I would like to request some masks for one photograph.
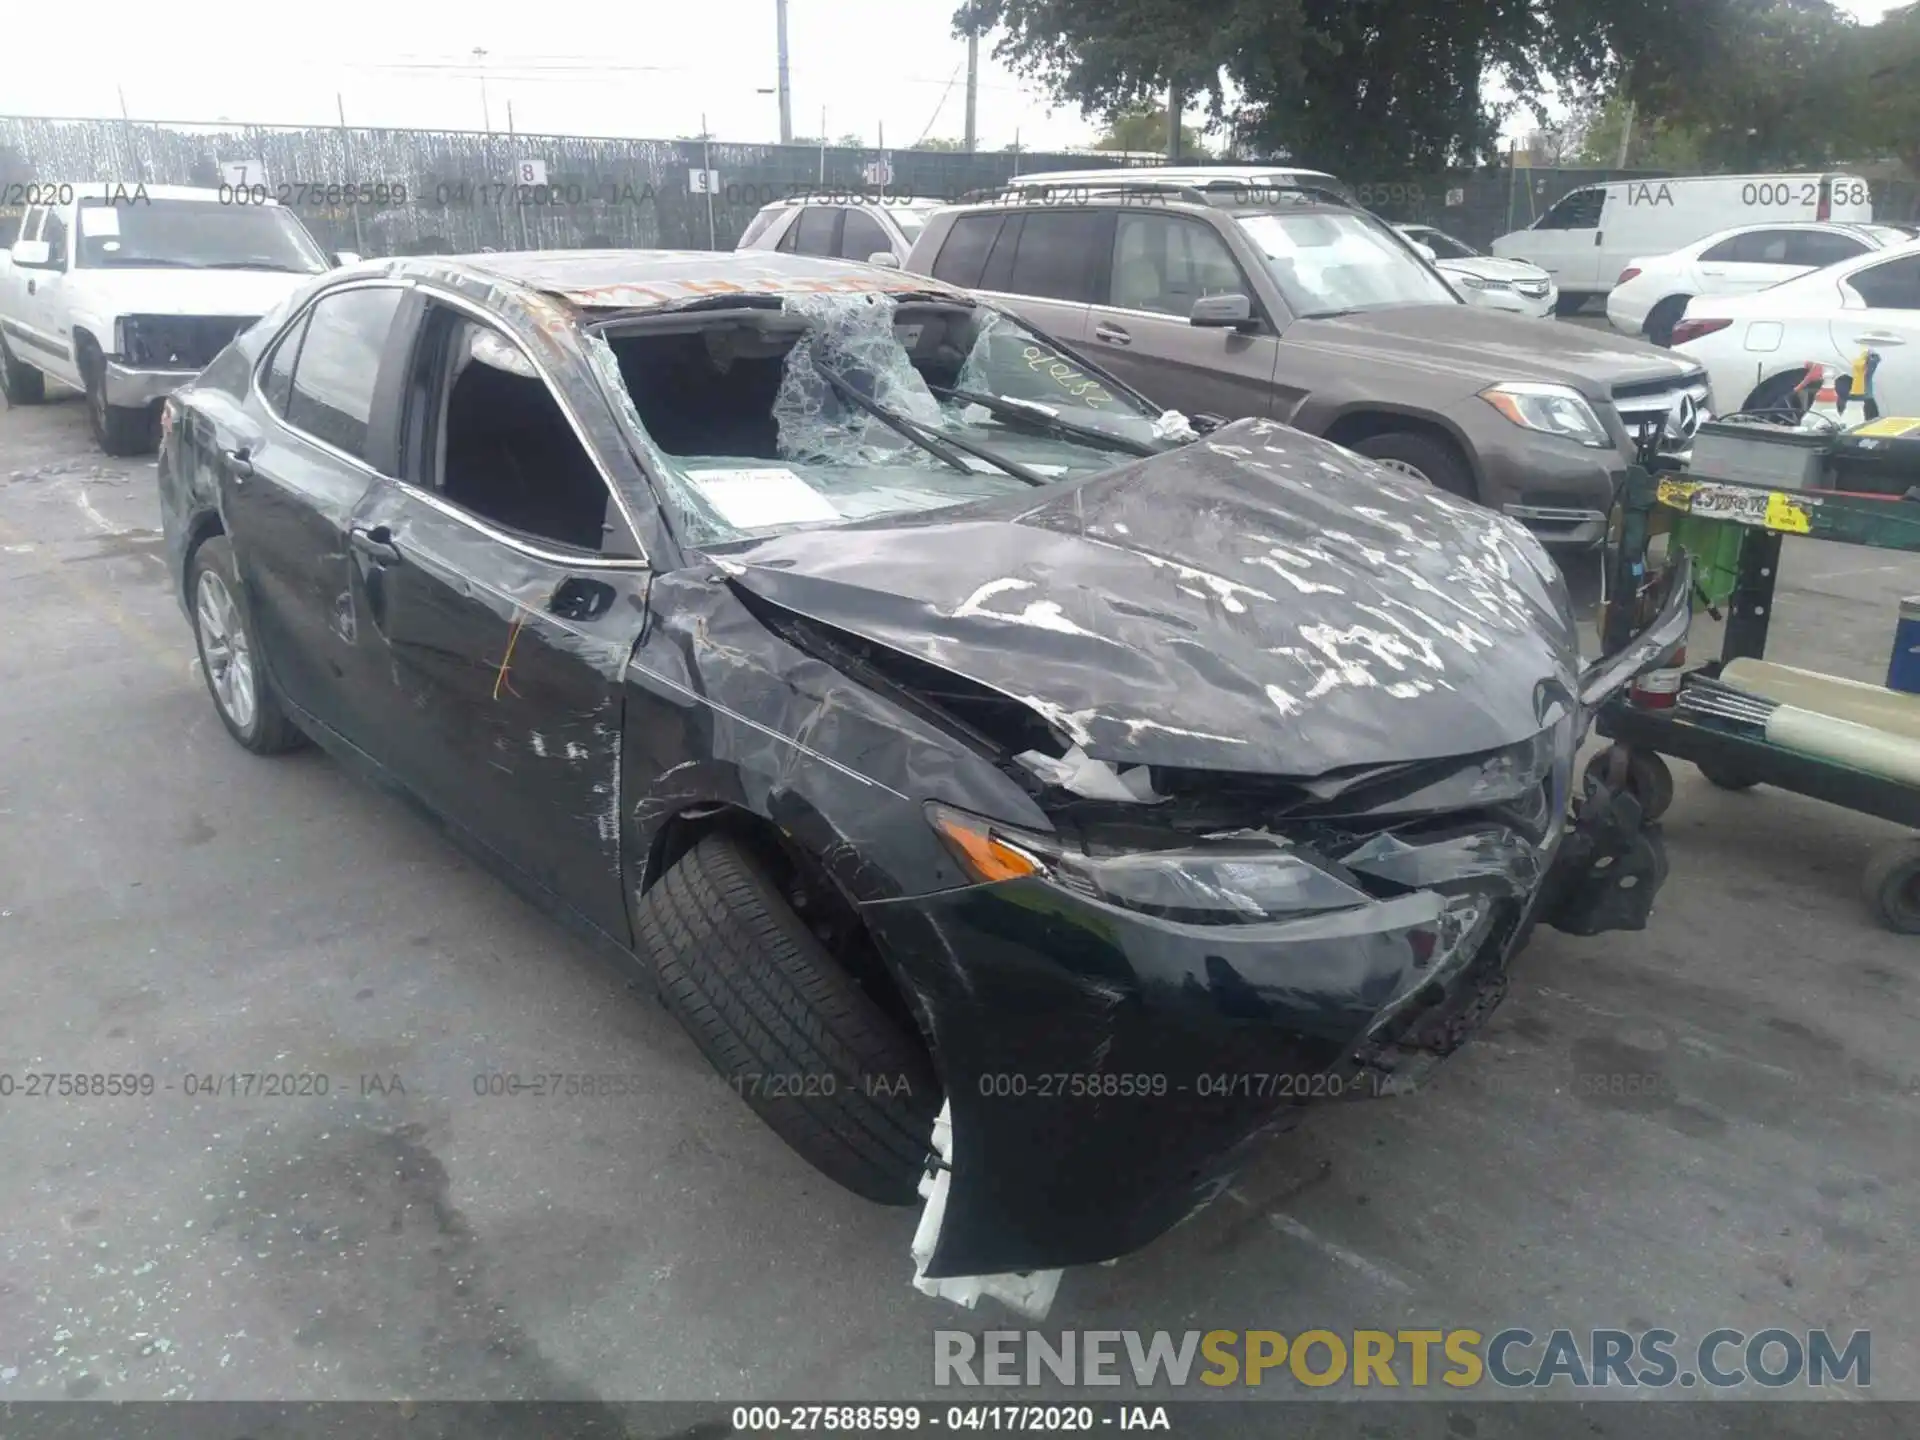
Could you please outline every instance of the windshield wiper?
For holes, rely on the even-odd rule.
[[[871,415],[904,437],[966,474],[979,473],[962,458],[970,455],[1030,485],[1043,487],[1048,481],[1023,465],[968,442],[941,435],[859,393],[846,379],[819,360],[816,343],[811,346],[815,367],[829,386],[844,400]]]
[[[1060,438],[1078,440],[1142,457],[1149,457],[1161,453],[1151,445],[1063,419],[1051,413],[1038,402],[1024,401],[1016,397],[1004,397],[961,388],[932,387],[935,393],[979,405],[1000,419],[1023,423]]]

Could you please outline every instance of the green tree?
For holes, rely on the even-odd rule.
[[[1501,129],[1516,105],[1537,103],[1552,81],[1588,90],[1621,83],[1637,96],[1651,94],[1693,68],[1693,57],[1733,0],[1327,0],[971,0],[955,15],[956,30],[999,27],[994,55],[1089,115],[1114,114],[1156,102],[1172,87],[1206,106],[1210,119],[1226,131],[1235,150],[1318,164],[1360,179],[1472,162],[1496,154]],[[1486,101],[1487,82],[1498,77],[1522,100],[1497,106]]]
[[[965,145],[962,140],[948,137],[930,137],[920,141],[911,148],[921,151],[952,152],[961,152]]]
[[[1164,104],[1135,106],[1109,115],[1104,133],[1095,142],[1095,148],[1112,151],[1165,153],[1168,128],[1167,108]],[[1204,160],[1212,157],[1203,142],[1201,133],[1193,127],[1182,124],[1180,152],[1182,160]]]

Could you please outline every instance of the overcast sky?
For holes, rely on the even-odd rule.
[[[779,130],[776,85],[775,0],[643,0],[617,5],[595,0],[468,0],[457,9],[414,10],[389,0],[324,0],[317,5],[263,7],[258,0],[189,0],[178,6],[119,0],[80,7],[20,0],[5,21],[11,63],[0,80],[0,114],[111,115],[124,103],[135,119],[312,123],[336,120],[336,94],[352,124],[505,130],[510,106],[516,130],[667,138],[699,131],[702,112],[717,140],[768,141]],[[964,131],[964,44],[949,33],[956,0],[788,0],[794,133],[830,135],[853,133],[899,148],[927,135],[958,138]],[[1099,131],[1071,107],[1057,108],[992,61],[983,42],[978,121],[981,148],[1000,148],[1017,138],[1030,150],[1089,144]],[[1870,22],[1895,0],[1840,0],[1841,7]],[[65,52],[80,64],[28,62]],[[72,26],[84,15],[84,38],[75,50]]]

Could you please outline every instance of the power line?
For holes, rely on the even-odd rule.
[[[952,72],[929,120],[919,137],[914,143],[915,148],[928,137],[937,121],[951,92],[953,85],[965,63],[964,58]]]

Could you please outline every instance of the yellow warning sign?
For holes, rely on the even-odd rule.
[[[1879,437],[1896,437],[1920,431],[1920,418],[1884,417],[1857,427],[1848,433],[1856,436]]]
[[[1765,517],[1766,528],[1772,530],[1801,534],[1810,533],[1810,520],[1808,510],[1787,494],[1780,492],[1771,492],[1768,496]]]

